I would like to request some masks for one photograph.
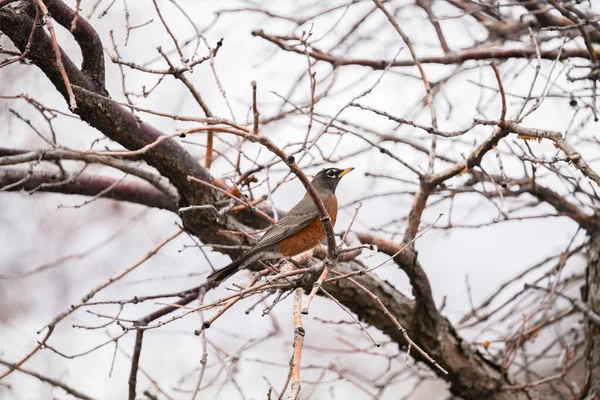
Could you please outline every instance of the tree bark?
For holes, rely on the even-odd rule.
[[[177,205],[172,203],[169,197],[152,186],[143,182],[126,182],[113,178],[87,174],[82,174],[68,178],[62,181],[59,172],[43,171],[30,171],[20,168],[0,168],[0,190],[7,191],[48,192],[92,196],[102,194],[102,198],[107,198],[141,204],[151,207],[173,211],[177,211]]]
[[[587,350],[586,365],[587,369],[585,393],[584,400],[596,400],[600,399],[600,326],[592,321],[587,319],[586,324],[586,332]],[[600,315],[600,233],[592,233],[590,239],[588,253],[588,262],[586,274],[586,285],[584,290],[584,294],[587,305],[595,314]]]

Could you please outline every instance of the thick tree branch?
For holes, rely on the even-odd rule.
[[[30,171],[26,169],[14,168],[0,168],[0,190],[16,191],[33,191],[95,196],[113,186],[115,186],[102,197],[135,203],[176,212],[177,204],[173,203],[170,198],[149,184],[138,182],[118,182],[118,179],[86,174],[80,174],[61,180],[60,172],[40,171]]]
[[[587,400],[595,400],[600,398],[600,327],[589,318],[586,322],[586,366],[587,370],[586,377],[586,384],[584,389],[582,399]],[[588,308],[598,316],[600,313],[600,237],[597,233],[591,235],[589,247],[587,256],[588,262],[586,273],[585,298]]]

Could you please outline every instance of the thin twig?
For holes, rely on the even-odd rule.
[[[504,123],[507,112],[507,108],[506,97],[499,70],[496,64],[497,63],[491,62],[491,66],[494,71],[495,75],[498,85],[501,96],[502,104],[502,109],[500,119],[500,126]]]
[[[37,0],[37,5],[42,12],[44,22],[48,28],[50,34],[58,68],[64,83],[68,95],[69,103],[69,109],[73,112],[77,111],[77,106],[74,93],[70,83],[62,61],[61,51],[57,41],[56,35],[51,19],[50,15],[47,8],[42,0]]]
[[[294,342],[293,346],[294,348],[292,360],[290,361],[292,371],[291,386],[291,392],[287,400],[297,400],[301,389],[300,376],[300,367],[303,343],[306,332],[302,324],[302,314],[301,309],[303,288],[296,288],[294,296],[294,307],[293,311],[294,323]]]

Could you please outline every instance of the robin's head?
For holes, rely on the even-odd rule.
[[[342,177],[352,171],[354,168],[341,169],[335,168],[327,168],[322,170],[316,174],[312,181],[313,186],[318,190],[325,190],[334,193],[339,182]]]

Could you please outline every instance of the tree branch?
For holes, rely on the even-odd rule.
[[[173,203],[170,198],[151,185],[139,182],[118,182],[118,179],[86,174],[79,174],[61,182],[59,173],[47,171],[29,171],[25,169],[13,168],[0,168],[0,190],[11,185],[7,191],[35,191],[82,195],[87,196],[95,196],[114,185],[115,186],[102,197],[135,203],[176,212],[177,204]]]
[[[115,157],[104,156],[62,149],[43,149],[30,151],[26,150],[0,148],[0,166],[12,165],[34,161],[51,160],[55,161],[60,160],[74,160],[101,164],[109,166],[131,175],[136,176],[146,181],[171,198],[171,202],[174,204],[179,204],[179,196],[176,190],[162,177],[140,168],[136,167],[127,161],[121,160]]]
[[[342,57],[330,54],[314,48],[308,49],[288,43],[289,38],[265,33],[261,30],[255,30],[252,34],[271,42],[284,50],[311,57],[317,60],[327,62],[335,66],[358,65],[378,70],[382,70],[390,67],[401,67],[416,66],[415,60],[411,59],[393,61],[389,60],[374,60]],[[419,63],[424,64],[440,64],[447,65],[458,64],[470,60],[478,60],[523,58],[528,59],[537,55],[535,48],[514,49],[492,48],[474,48],[449,53],[443,56],[419,57]],[[540,58],[550,60],[574,58],[590,59],[590,54],[587,49],[572,49],[540,50]],[[600,58],[600,49],[596,49],[595,54]]]
[[[583,391],[585,396],[580,397],[585,400],[594,400],[600,398],[600,327],[588,318],[586,325],[586,365],[587,369],[586,378],[586,384]],[[597,315],[600,315],[600,236],[597,234],[593,234],[590,239],[590,244],[587,256],[588,260],[584,300],[586,300],[588,308]]]
[[[18,367],[17,370],[23,373],[38,379],[43,382],[47,383],[54,387],[58,387],[64,390],[64,391],[77,398],[85,400],[93,400],[93,398],[69,386],[62,382],[57,380],[40,374],[31,370],[20,367]],[[0,360],[0,364],[5,365],[3,366],[11,367],[13,364],[1,359]]]

